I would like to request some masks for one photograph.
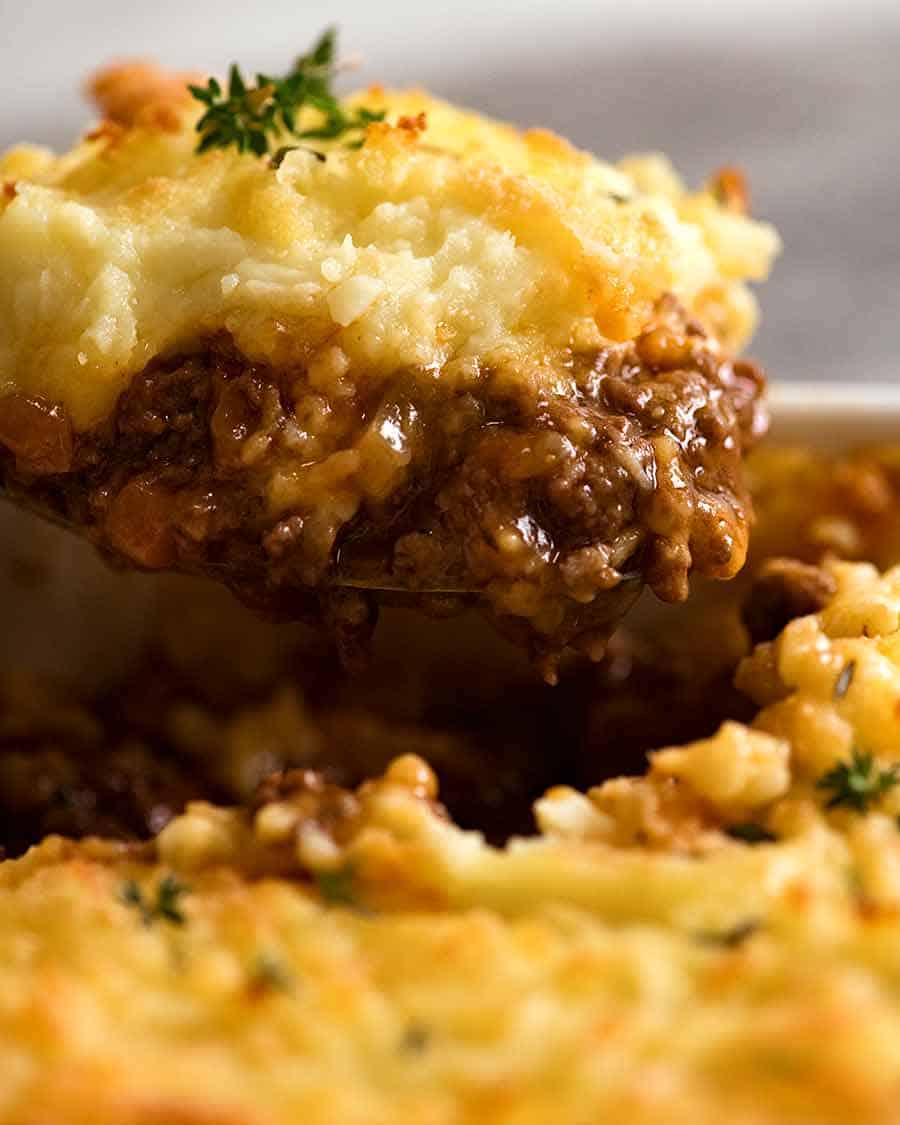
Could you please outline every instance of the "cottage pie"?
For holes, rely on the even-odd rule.
[[[690,193],[661,156],[606,164],[543,130],[520,131],[420,93],[371,89],[339,106],[340,120],[367,120],[353,145],[327,138],[259,153],[214,145],[197,153],[200,105],[181,78],[136,63],[109,69],[92,83],[104,120],[63,156],[25,145],[0,157],[0,469],[7,491],[83,530],[111,556],[132,566],[210,574],[265,611],[288,617],[326,616],[349,649],[372,622],[374,604],[399,593],[443,612],[462,596],[478,599],[504,630],[525,640],[552,680],[557,654],[569,644],[595,656],[644,581],[667,601],[686,598],[689,572],[729,579],[744,563],[749,517],[741,458],[765,426],[759,370],[734,356],[752,330],[756,305],[745,284],[765,277],[778,245],[774,231],[746,216],[743,182],[731,169]],[[321,125],[321,111],[306,104],[295,127]]]

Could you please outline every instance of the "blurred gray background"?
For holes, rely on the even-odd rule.
[[[367,63],[357,80],[426,84],[436,92],[519,123],[548,125],[608,158],[648,149],[664,149],[694,184],[723,163],[737,163],[749,174],[754,212],[779,226],[786,249],[763,293],[764,323],[751,349],[779,380],[891,381],[900,378],[900,5],[897,0],[863,0],[851,5],[830,0],[719,0],[645,0],[529,2],[460,0],[442,5],[388,0],[298,1],[166,0],[131,5],[120,0],[0,0],[0,146],[25,138],[63,146],[90,116],[77,94],[85,73],[111,58],[151,56],[174,66],[223,70],[233,58],[253,68],[283,69],[328,22],[341,25],[343,50],[363,53]]]

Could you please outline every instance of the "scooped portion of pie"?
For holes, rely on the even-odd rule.
[[[741,177],[729,170],[692,195],[660,156],[605,164],[546,131],[520,131],[417,93],[373,89],[340,103],[330,92],[331,46],[320,43],[285,79],[198,85],[144,63],[114,67],[93,80],[104,120],[67,154],[20,146],[0,157],[0,476],[8,493],[80,529],[107,553],[131,566],[209,573],[247,601],[283,616],[325,613],[348,639],[371,619],[368,600],[403,595],[441,606],[464,595],[483,603],[503,628],[526,639],[553,678],[556,655],[569,644],[592,655],[645,581],[664,600],[684,599],[690,571],[728,579],[745,560],[748,514],[741,457],[764,426],[759,372],[733,355],[752,330],[756,308],[745,282],[764,278],[778,245],[774,230],[746,217]]]

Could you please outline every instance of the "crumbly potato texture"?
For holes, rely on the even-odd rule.
[[[900,1075],[900,785],[872,785],[900,764],[900,568],[881,575],[869,564],[830,562],[824,568],[832,594],[820,611],[797,618],[743,661],[737,680],[760,706],[752,723],[726,722],[712,737],[653,753],[646,776],[611,780],[584,793],[558,786],[536,803],[537,835],[494,847],[444,816],[432,771],[411,754],[354,791],[333,787],[305,770],[275,775],[240,809],[195,802],[146,845],[50,837],[21,859],[0,864],[0,1119],[4,1122],[324,1122],[542,1123],[611,1120],[622,1123],[734,1121],[754,1125],[896,1121]],[[840,788],[834,770],[852,766],[854,751],[866,759],[862,785]]]
[[[0,392],[35,396],[64,407],[78,428],[87,429],[105,418],[132,375],[159,357],[187,353],[224,334],[250,362],[314,370],[327,393],[407,369],[459,388],[479,363],[557,393],[566,389],[566,358],[607,338],[621,341],[638,335],[661,295],[671,293],[729,348],[746,338],[754,321],[754,304],[744,282],[763,278],[778,245],[772,228],[752,221],[709,188],[691,195],[660,156],[607,165],[543,130],[521,132],[418,92],[371,90],[350,101],[386,110],[386,123],[372,125],[360,151],[324,143],[325,161],[301,146],[274,169],[268,160],[221,149],[196,156],[198,106],[186,93],[187,76],[171,76],[145,64],[110,69],[93,84],[107,119],[67,154],[20,146],[0,158]]]

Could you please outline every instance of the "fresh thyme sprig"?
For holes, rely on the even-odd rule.
[[[353,871],[347,867],[334,870],[322,870],[314,872],[314,879],[321,898],[327,904],[332,905],[355,906],[357,902],[355,892]]]
[[[744,822],[729,826],[725,830],[727,835],[733,838],[749,844],[768,843],[777,841],[777,837],[761,826],[752,822]]]
[[[895,764],[883,769],[876,767],[873,754],[854,749],[850,761],[837,764],[818,779],[816,788],[833,791],[825,806],[830,809],[841,806],[849,807],[860,813],[865,812],[871,804],[900,782],[900,765]]]
[[[856,670],[856,660],[849,660],[843,667],[836,680],[833,692],[833,699],[839,700],[845,697],[853,681]]]
[[[281,79],[257,73],[255,86],[248,85],[236,63],[231,65],[227,92],[215,78],[210,78],[206,86],[189,85],[190,93],[207,108],[195,126],[200,137],[195,152],[202,153],[214,148],[236,147],[240,153],[249,152],[261,157],[269,152],[272,141],[289,135],[300,140],[343,140],[345,147],[358,148],[364,143],[366,126],[384,119],[385,113],[364,107],[348,110],[342,105],[331,89],[336,69],[336,31],[332,28],[325,31],[309,52],[297,59],[291,71]],[[310,107],[321,114],[320,124],[302,130],[298,128],[298,114],[303,107]],[[277,164],[293,146],[282,145],[276,150]]]
[[[260,992],[271,991],[290,992],[293,986],[293,978],[282,962],[269,953],[263,952],[258,954],[251,968],[250,983],[252,990]]]
[[[161,877],[157,887],[155,901],[145,896],[139,884],[133,879],[126,880],[120,889],[120,899],[124,904],[137,910],[144,925],[149,926],[157,919],[165,920],[177,925],[182,925],[187,921],[180,902],[181,897],[189,892],[190,888],[171,874]]]
[[[736,924],[730,928],[723,931],[702,931],[695,934],[695,940],[704,945],[719,946],[730,949],[736,949],[761,929],[762,923],[756,919],[747,919]]]

